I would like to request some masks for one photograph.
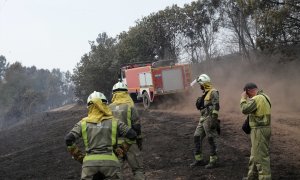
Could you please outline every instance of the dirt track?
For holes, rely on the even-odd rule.
[[[192,161],[193,156],[192,152],[193,146],[193,133],[198,120],[198,114],[192,109],[188,111],[182,108],[175,110],[178,112],[153,110],[147,111],[140,110],[143,124],[144,144],[143,155],[144,153],[145,172],[148,179],[168,179],[172,180],[203,179],[240,179],[246,174],[250,145],[249,137],[244,134],[240,129],[243,117],[239,112],[221,112],[222,126],[222,133],[219,139],[219,150],[220,160],[219,167],[211,170],[207,170],[202,167],[192,168],[187,167]],[[0,179],[79,179],[81,166],[72,159],[66,151],[64,140],[64,136],[73,126],[76,122],[86,115],[86,108],[83,106],[76,106],[68,110],[43,113],[33,117],[25,123],[0,132]],[[276,115],[272,120],[271,164],[273,179],[300,179],[300,130],[300,114],[295,114],[291,115]],[[204,152],[208,161],[208,153],[207,142],[204,146]],[[125,179],[131,179],[131,173],[126,169]]]

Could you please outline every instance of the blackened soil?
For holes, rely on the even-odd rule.
[[[222,122],[222,130],[221,135],[218,140],[219,144],[218,152],[220,161],[217,168],[208,170],[203,167],[190,168],[189,165],[193,160],[193,134],[199,118],[197,113],[192,113],[151,110],[146,111],[140,110],[143,125],[144,147],[143,151],[145,168],[145,172],[147,179],[177,180],[200,179],[212,179],[229,180],[240,179],[247,174],[247,168],[250,152],[250,138],[242,132],[240,128],[242,124],[242,117],[237,113],[224,113],[220,115]],[[85,106],[76,106],[70,109],[44,113],[27,119],[25,123],[20,124],[0,132],[0,179],[80,179],[81,168],[80,164],[73,160],[67,152],[64,141],[64,136],[73,126],[77,122],[87,114]],[[296,116],[287,118],[281,117],[277,119],[273,118],[272,126],[271,157],[271,166],[273,179],[300,179],[300,127],[299,123],[294,123],[300,121],[299,116]],[[209,158],[208,153],[208,144],[205,138],[204,149],[204,155],[207,162]],[[132,179],[132,175],[129,170],[125,170],[125,179]]]

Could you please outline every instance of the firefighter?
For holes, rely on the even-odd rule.
[[[121,166],[116,155],[121,155],[129,150],[130,142],[136,140],[136,132],[123,123],[115,119],[112,115],[112,113],[108,106],[106,97],[100,92],[95,91],[90,94],[87,100],[88,110],[88,116],[79,121],[70,132],[66,135],[65,140],[68,152],[72,155],[75,160],[79,161],[82,165],[82,171],[81,178],[86,180],[99,178],[100,179],[122,179],[120,168]],[[117,136],[119,135],[131,140],[122,144],[122,148],[116,148]],[[85,154],[83,154],[75,143],[80,137],[83,139],[85,150]]]
[[[263,93],[263,91],[258,89],[256,84],[252,83],[247,83],[244,87],[244,91],[241,95],[240,107],[243,114],[248,115],[249,120],[249,124],[251,129],[250,138],[251,136],[251,153],[249,162],[249,166],[248,175],[246,179],[262,179],[267,180],[271,179],[270,159],[269,152],[269,148],[271,133],[271,129],[270,125],[271,121],[271,106],[270,99],[267,95]]]
[[[141,126],[139,116],[133,101],[128,93],[128,88],[126,84],[122,82],[119,82],[114,85],[112,89],[113,93],[112,102],[109,106],[113,113],[114,117],[123,122],[136,131],[138,136],[136,140],[137,141],[133,141],[125,157],[121,158],[120,159],[121,164],[125,164],[124,163],[126,159],[131,168],[134,175],[134,180],[141,180],[145,179],[144,175],[143,166],[143,162],[141,154],[142,146]],[[125,139],[118,139],[118,144],[121,144]]]
[[[194,155],[194,162],[190,164],[191,167],[198,166],[205,166],[206,169],[215,168],[218,159],[217,154],[217,148],[216,139],[218,136],[220,130],[218,116],[219,108],[219,94],[217,90],[212,87],[211,81],[209,76],[205,74],[201,74],[197,79],[201,89],[203,91],[203,95],[197,99],[196,106],[199,111],[200,109],[200,114],[201,114],[199,122],[194,133],[194,142],[195,146]],[[209,162],[210,163],[206,164],[203,159],[202,148],[203,139],[207,136],[208,141],[210,148],[210,157]]]

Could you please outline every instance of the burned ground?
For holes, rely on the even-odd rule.
[[[189,165],[193,159],[193,133],[199,117],[198,113],[192,110],[188,113],[179,109],[176,112],[167,110],[151,110],[145,111],[140,109],[143,124],[144,146],[143,151],[146,177],[149,179],[176,179],[180,180],[191,179],[240,179],[246,174],[248,161],[250,153],[250,142],[249,137],[242,132],[240,128],[243,116],[235,112],[227,113],[222,112],[220,116],[222,120],[222,132],[218,141],[219,147],[220,163],[216,169],[207,170],[202,167],[190,168]],[[64,136],[73,126],[76,122],[86,115],[86,108],[82,106],[76,106],[68,110],[47,112],[28,119],[25,123],[17,125],[1,132],[0,143],[0,179],[80,179],[80,164],[73,160],[67,152],[64,141]],[[300,156],[298,152],[300,151],[299,129],[300,125],[299,116],[292,117],[291,115],[287,118],[279,116],[273,119],[272,129],[271,154],[271,164],[273,179],[300,179]],[[204,149],[205,159],[208,160],[208,145],[205,140]],[[132,175],[127,168],[125,175],[125,179],[131,179]]]
[[[300,105],[300,100],[297,95],[300,88],[299,71],[300,61],[293,61],[289,63],[278,64],[278,62],[265,64],[264,63],[247,65],[239,64],[235,62],[221,62],[194,67],[193,74],[206,73],[211,76],[214,86],[220,91],[220,103],[221,107],[220,114],[222,129],[221,135],[218,140],[220,161],[217,169],[207,170],[202,167],[190,168],[189,164],[193,161],[193,134],[199,118],[199,114],[195,109],[194,104],[196,97],[202,95],[198,87],[194,87],[188,97],[181,98],[178,102],[165,102],[154,109],[145,111],[139,107],[139,111],[142,119],[144,142],[143,157],[144,155],[145,172],[147,179],[178,180],[208,179],[229,180],[240,179],[246,175],[250,151],[250,138],[242,132],[241,127],[245,117],[241,113],[239,109],[239,102],[244,83],[254,82],[271,97],[272,109],[272,133],[270,149],[272,175],[273,179],[300,179],[300,115],[299,111]],[[67,107],[35,115],[7,129],[0,131],[0,179],[80,179],[81,165],[73,160],[67,152],[65,147],[64,136],[82,117],[86,116],[87,110],[85,106]],[[205,140],[204,147],[205,158],[208,162],[208,144]],[[132,179],[132,173],[126,168],[125,173],[125,179]]]

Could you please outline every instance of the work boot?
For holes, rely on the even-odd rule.
[[[213,163],[209,162],[206,166],[205,164],[205,169],[212,169],[216,167],[216,163]]]
[[[217,163],[217,158],[218,160],[217,156],[210,156],[210,160],[209,163],[204,167],[207,169],[211,169],[216,167]]]
[[[206,163],[202,160],[194,160],[194,162],[190,164],[190,167],[200,166],[204,166],[205,164]]]

